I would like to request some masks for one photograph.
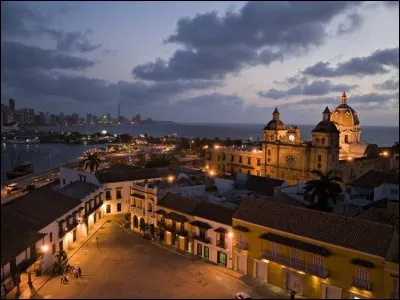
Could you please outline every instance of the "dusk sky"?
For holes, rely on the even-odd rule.
[[[348,104],[358,112],[361,125],[399,125],[399,2],[127,2],[111,2],[1,2],[1,102],[7,104],[10,97],[15,99],[17,108],[26,107],[34,108],[36,112],[71,113],[76,112],[85,117],[87,113],[101,114],[108,111],[115,117],[120,102],[122,115],[129,117],[139,113],[157,120],[170,120],[180,122],[263,123],[270,121],[273,108],[278,107],[285,124],[315,124],[322,118],[321,114],[327,104],[331,110],[339,104],[341,94],[345,90],[348,96]]]

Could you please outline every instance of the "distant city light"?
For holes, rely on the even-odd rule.
[[[100,132],[104,135],[107,134],[107,130],[103,130]]]
[[[217,149],[221,148],[221,146],[219,145],[214,145],[214,148]]]

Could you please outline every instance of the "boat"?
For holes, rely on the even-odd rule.
[[[9,180],[17,178],[23,176],[33,173],[33,164],[29,162],[25,162],[15,167],[10,171],[9,171],[6,173],[7,177]]]
[[[35,144],[40,143],[40,142],[39,138],[35,137],[36,138],[26,138],[22,137],[22,139],[18,139],[16,138],[9,140],[6,141],[6,143],[17,144]]]

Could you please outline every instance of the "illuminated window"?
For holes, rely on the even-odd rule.
[[[239,163],[242,163],[242,158],[243,157],[239,156]]]
[[[318,162],[321,162],[321,159],[322,157],[319,153],[318,158]]]
[[[112,191],[108,190],[106,192],[106,200],[111,200],[111,192]]]
[[[250,165],[251,165],[251,159],[249,156],[247,159],[247,164]]]
[[[261,164],[261,160],[259,157],[257,160],[257,166],[260,166]]]
[[[122,193],[121,189],[117,189],[116,192],[116,199],[122,199]]]

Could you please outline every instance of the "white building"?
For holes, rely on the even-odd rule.
[[[195,221],[191,223],[193,229],[192,233],[194,241],[194,254],[212,262],[226,267],[232,269],[232,252],[233,244],[237,241],[233,235],[232,224],[232,216],[235,211],[236,210],[215,204],[202,202],[195,207],[194,216]]]
[[[77,240],[87,237],[89,231],[93,226],[104,214],[103,201],[96,185],[88,183],[76,182],[57,191],[54,186],[45,186],[1,206],[1,230],[2,234],[1,261],[1,275],[2,283],[5,293],[9,292],[14,286],[12,277],[18,270],[21,274],[21,284],[30,282],[34,273],[43,272],[51,268],[56,260],[56,253],[63,250],[67,252]]]

